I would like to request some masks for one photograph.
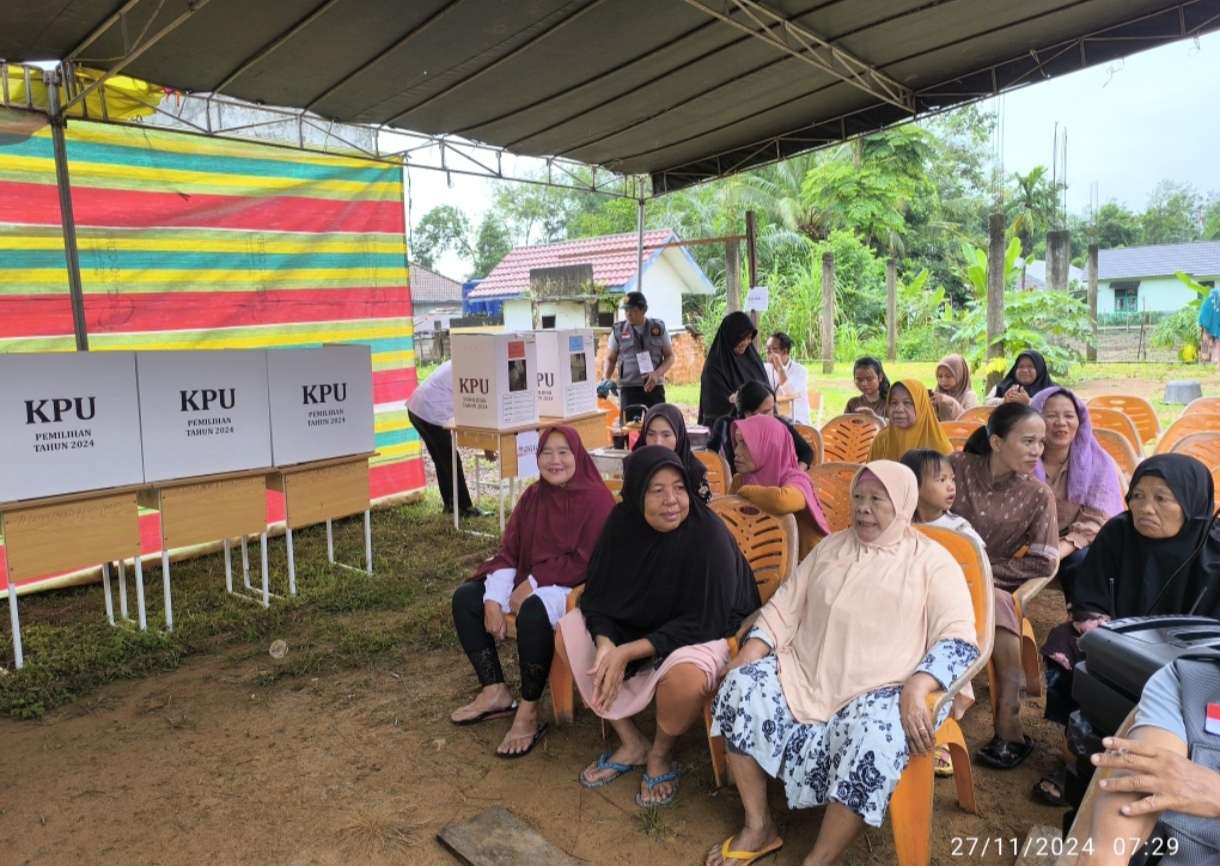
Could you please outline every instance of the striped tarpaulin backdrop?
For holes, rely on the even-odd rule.
[[[309,155],[284,149],[160,131],[73,121],[68,129],[68,155],[91,351],[311,347],[327,343],[360,343],[372,346],[377,452],[372,465],[371,494],[377,500],[424,487],[420,442],[402,404],[416,383],[411,301],[408,288],[401,169],[355,159]],[[6,136],[0,128],[0,352],[72,351],[74,342],[50,132]],[[146,552],[160,549],[155,514],[141,518]],[[271,520],[282,520],[282,501],[269,502]],[[35,581],[39,587],[64,581]]]

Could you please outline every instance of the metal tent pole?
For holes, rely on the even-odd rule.
[[[89,351],[77,241],[64,132],[67,120],[61,109],[58,90],[64,70],[60,67],[44,76],[47,88],[49,121],[52,133],[54,157],[61,214],[62,228],[77,351]]]
[[[641,196],[638,200],[638,224],[637,247],[637,272],[636,291],[643,292],[643,285],[644,235],[645,231],[645,199]]]

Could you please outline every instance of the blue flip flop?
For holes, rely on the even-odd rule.
[[[586,779],[584,771],[579,774],[578,779],[581,785],[587,788],[599,788],[611,783],[627,773],[640,769],[645,765],[629,765],[607,761],[613,753],[613,749],[600,754],[597,760],[597,771],[614,770],[614,775],[591,783]]]
[[[644,773],[643,780],[651,792],[659,784],[671,781],[675,783],[673,788],[668,797],[656,802],[648,803],[643,801],[641,794],[637,793],[636,798],[637,805],[646,808],[653,808],[664,807],[672,804],[678,793],[678,782],[680,778],[683,766],[680,762],[674,761],[670,772],[654,777]]]

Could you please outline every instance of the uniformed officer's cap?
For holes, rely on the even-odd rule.
[[[642,292],[634,291],[626,294],[622,303],[623,308],[633,307],[643,310],[647,308],[647,301]]]

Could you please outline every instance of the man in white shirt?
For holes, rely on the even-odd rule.
[[[766,344],[767,362],[767,373],[770,385],[777,395],[791,395],[795,397],[792,409],[792,422],[811,425],[810,408],[807,392],[807,369],[791,359],[789,355],[794,341],[784,332],[776,332],[769,337]]]
[[[444,513],[453,513],[453,489],[452,434],[442,426],[453,418],[454,410],[452,372],[452,362],[447,360],[434,370],[406,402],[409,419],[419,434],[435,466],[438,484],[444,504]],[[486,516],[485,512],[473,505],[467,487],[460,459],[457,466],[458,480],[458,505],[463,516]]]

